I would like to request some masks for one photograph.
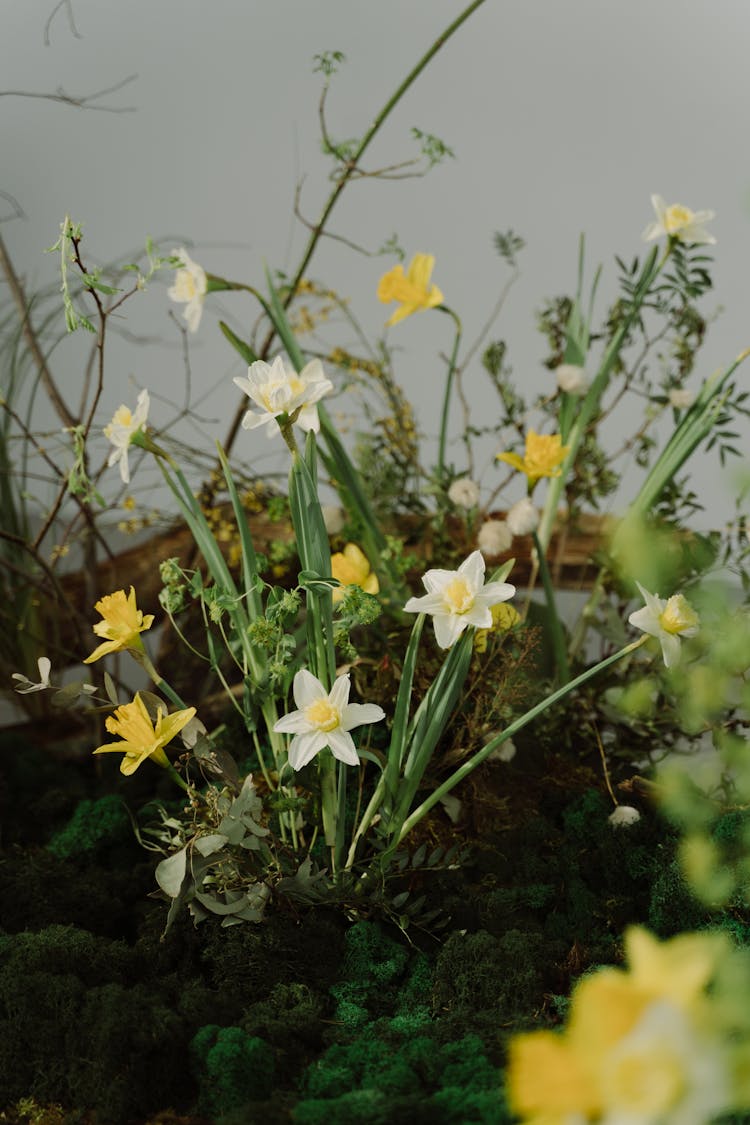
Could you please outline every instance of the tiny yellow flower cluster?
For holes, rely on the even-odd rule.
[[[490,633],[506,633],[513,629],[521,620],[520,614],[513,606],[507,603],[499,603],[492,606],[490,610],[492,617],[492,624],[490,628],[476,630],[474,640],[474,650],[479,654],[484,654],[487,650]]]

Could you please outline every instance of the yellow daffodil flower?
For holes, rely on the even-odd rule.
[[[333,589],[332,594],[334,604],[340,602],[345,595],[347,586],[355,585],[360,587],[364,592],[374,595],[378,593],[380,588],[377,576],[371,569],[368,559],[357,545],[349,542],[344,548],[343,552],[334,553],[331,558],[331,573],[342,585]]]
[[[401,264],[384,274],[379,283],[377,293],[378,299],[383,303],[397,301],[400,305],[386,323],[388,327],[418,311],[435,307],[443,303],[443,294],[437,286],[429,284],[435,260],[433,255],[418,253],[413,257],[406,274]]]
[[[730,1021],[722,1031],[720,1006],[709,988],[730,954],[730,943],[718,934],[685,934],[663,943],[635,926],[624,937],[631,971],[607,968],[586,977],[574,989],[567,1028],[560,1034],[544,1030],[516,1036],[511,1043],[507,1081],[511,1106],[530,1125],[561,1125],[574,1120],[583,1124],[627,1121],[633,1125],[700,1125],[732,1109],[743,1094],[733,1080],[733,1033]]]
[[[122,589],[104,597],[96,603],[95,609],[104,619],[92,627],[97,636],[107,638],[92,654],[85,658],[84,663],[91,663],[108,654],[126,649],[143,650],[143,645],[139,634],[150,628],[154,620],[154,615],[145,615],[137,609],[134,589],[132,585],[128,596]]]
[[[148,757],[164,768],[170,768],[171,764],[164,751],[164,747],[192,720],[196,713],[196,708],[189,708],[166,715],[159,707],[155,725],[152,721],[140,694],[136,693],[133,702],[119,707],[105,721],[106,729],[112,734],[120,736],[121,741],[105,744],[94,750],[94,754],[115,752],[124,754],[120,767],[121,774],[131,775]]]
[[[524,457],[512,452],[498,454],[497,459],[507,463],[527,476],[530,491],[540,479],[546,477],[558,477],[561,473],[561,466],[567,455],[570,447],[562,445],[560,434],[542,435],[529,429],[526,438]]]

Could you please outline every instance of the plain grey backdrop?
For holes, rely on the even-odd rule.
[[[493,231],[512,228],[526,239],[519,277],[493,334],[505,338],[518,384],[530,394],[552,387],[534,317],[544,298],[574,289],[579,233],[586,231],[588,277],[600,261],[605,269],[598,311],[615,291],[614,253],[630,258],[645,251],[640,235],[652,216],[650,194],[715,212],[715,287],[702,306],[713,322],[692,386],[750,344],[747,267],[750,238],[750,148],[748,134],[750,7],[746,0],[486,0],[411,88],[366,156],[367,169],[414,156],[411,127],[439,135],[456,155],[425,178],[386,182],[364,179],[347,188],[329,229],[374,251],[396,231],[407,253],[426,251],[436,255],[435,280],[464,321],[468,341],[478,332],[509,274],[492,245]],[[21,203],[25,217],[3,223],[3,236],[29,289],[54,283],[58,260],[42,251],[55,241],[64,215],[84,224],[84,251],[96,262],[135,252],[151,234],[166,252],[186,239],[208,271],[261,285],[265,266],[293,271],[307,234],[293,216],[295,191],[302,178],[301,211],[314,221],[330,188],[331,162],[321,155],[317,115],[322,76],[313,72],[313,55],[337,48],[348,57],[329,90],[328,122],[334,138],[358,137],[412,66],[464,6],[451,0],[70,0],[0,0],[1,188]],[[145,385],[152,391],[157,425],[183,397],[184,373],[180,335],[169,313],[168,274],[128,304],[112,345],[100,423]],[[206,308],[200,331],[191,341],[192,396],[204,421],[187,439],[200,444],[223,436],[239,397],[231,377],[243,371],[216,328],[220,312],[241,328],[256,316],[248,298],[224,295]],[[417,408],[421,428],[435,446],[444,355],[451,343],[448,318],[431,313],[409,318],[389,332],[399,350],[397,376]],[[396,259],[358,255],[341,242],[323,241],[309,273],[345,293],[368,333],[377,334],[388,314],[374,297],[378,278]],[[728,482],[713,455],[701,454],[696,474],[710,527],[727,517]],[[66,341],[52,354],[53,369],[72,404],[81,386],[85,341]],[[467,391],[481,423],[496,406],[477,360],[467,372]],[[129,112],[81,109],[32,94],[90,95],[135,75],[134,80],[91,104]],[[263,472],[272,462],[266,438],[243,433],[234,451]],[[488,491],[497,480],[491,467],[482,478]],[[462,469],[461,446],[453,443],[450,454]],[[520,483],[503,497],[509,504],[520,496]],[[628,428],[614,419],[613,443]],[[480,460],[487,465],[496,449],[485,448]],[[353,342],[344,327],[337,342]]]

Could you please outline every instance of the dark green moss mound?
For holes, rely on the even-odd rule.
[[[387,1125],[395,1123],[406,1125],[501,1125],[509,1120],[500,1095],[500,1074],[487,1058],[480,1038],[468,1036],[458,1042],[440,1045],[430,1036],[408,1037],[396,1033],[386,1025],[371,1025],[349,1044],[333,1046],[305,1075],[304,1096],[292,1114],[296,1125]]]
[[[249,1035],[239,1027],[221,1027],[210,1025],[200,1029],[193,1039],[190,1047],[193,1066],[199,1085],[199,1110],[213,1118],[251,1102],[262,1101],[271,1096],[275,1080],[275,1063],[273,1049],[261,1038]]]
[[[60,858],[81,857],[96,851],[101,851],[111,846],[129,843],[132,836],[132,825],[122,798],[111,794],[95,800],[84,800],[79,803],[70,822],[49,841],[48,848],[52,854]]]
[[[153,988],[140,957],[122,943],[109,941],[70,927],[55,926],[36,934],[6,935],[0,941],[0,1104],[7,1105],[32,1094],[41,1104],[57,1102],[94,1110],[101,1121],[113,1125],[148,1116],[148,1112],[185,1097],[185,1082],[181,1075],[187,1044],[181,1020],[166,997]]]

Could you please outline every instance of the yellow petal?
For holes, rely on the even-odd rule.
[[[433,255],[421,253],[416,253],[412,259],[407,272],[407,279],[413,286],[425,293],[428,289],[433,268],[434,268],[435,259]]]
[[[517,1035],[511,1042],[506,1080],[511,1107],[518,1113],[548,1115],[553,1120],[568,1114],[594,1115],[599,1109],[597,1092],[578,1056],[562,1036],[548,1031]]]

